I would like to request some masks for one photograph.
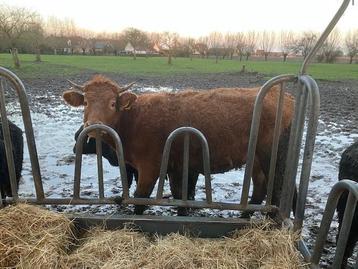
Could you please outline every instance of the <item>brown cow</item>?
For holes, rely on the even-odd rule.
[[[105,124],[115,129],[122,139],[126,161],[138,170],[139,178],[135,194],[136,197],[149,197],[158,178],[163,148],[168,135],[178,127],[189,126],[199,129],[206,137],[210,148],[210,164],[212,173],[220,173],[243,166],[246,161],[251,122],[255,100],[259,88],[247,89],[238,88],[232,89],[217,89],[201,91],[188,90],[177,93],[158,93],[144,94],[139,96],[127,90],[130,87],[121,87],[112,81],[102,76],[96,76],[82,86],[73,84],[77,89],[70,89],[63,94],[64,101],[73,106],[84,106],[84,122],[85,126],[97,123]],[[266,190],[266,179],[268,175],[272,141],[275,122],[276,106],[278,98],[279,88],[272,88],[265,98],[257,144],[255,166],[253,175],[254,191],[251,203],[261,203],[265,196]],[[275,190],[272,203],[278,205],[286,156],[286,150],[290,126],[293,113],[294,101],[290,95],[286,94],[284,99],[285,103],[282,124],[279,153],[276,171]],[[183,147],[182,141],[173,142],[168,168],[168,172],[172,194],[177,199],[181,199],[181,183]],[[199,173],[203,172],[201,147],[197,140],[193,137],[190,146],[189,188],[188,192],[189,199],[194,199],[196,181]],[[136,206],[135,213],[140,214],[144,211],[144,206]],[[113,146],[113,141],[104,134],[104,140]]]

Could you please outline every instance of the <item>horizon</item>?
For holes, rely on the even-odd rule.
[[[75,1],[63,0],[60,5],[54,5],[52,1],[40,0],[31,2],[24,0],[7,0],[0,2],[11,6],[24,7],[37,12],[45,19],[54,16],[60,19],[72,19],[78,27],[93,31],[97,33],[106,32],[120,32],[129,27],[134,27],[149,32],[162,32],[166,31],[175,32],[182,36],[190,36],[196,38],[203,36],[215,31],[221,32],[270,31],[309,31],[322,32],[329,22],[342,2],[342,0],[317,0],[313,1],[305,0],[300,1],[293,11],[281,9],[289,2],[284,0],[260,1],[260,9],[257,9],[257,2],[225,0],[216,5],[200,0],[191,2],[187,0],[179,1],[173,1],[169,4],[164,0],[155,0],[151,2],[139,0],[136,3],[134,12],[131,3],[111,0],[103,0],[101,5],[95,4],[82,0]],[[358,28],[358,11],[356,6],[350,6],[337,25],[337,29],[345,32]],[[98,20],[94,19],[98,13],[106,13],[101,15]],[[315,20],[316,14],[320,16],[319,20]],[[319,12],[324,7],[325,12]],[[129,12],[119,12],[123,9]],[[78,11],[85,9],[83,13]],[[296,1],[289,1],[296,4]]]

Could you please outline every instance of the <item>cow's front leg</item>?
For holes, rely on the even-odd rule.
[[[152,192],[157,180],[159,176],[159,167],[149,163],[150,164],[146,164],[139,166],[138,165],[138,170],[139,176],[138,181],[134,195],[134,197],[139,198],[149,198]],[[144,205],[135,205],[135,208],[134,213],[139,215],[143,214],[143,212],[146,208],[146,206]]]

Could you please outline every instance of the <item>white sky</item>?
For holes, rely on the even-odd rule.
[[[37,11],[45,18],[52,15],[61,18],[73,18],[77,26],[100,32],[105,31],[109,32],[120,31],[127,27],[135,27],[147,31],[170,31],[177,32],[181,35],[196,37],[207,34],[213,31],[228,32],[255,30],[273,30],[277,31],[286,30],[302,31],[307,30],[322,31],[336,11],[343,0],[230,0],[125,0],[56,0],[0,0],[6,4],[26,7]],[[339,29],[343,31],[350,29],[358,28],[358,0],[356,0],[355,6],[350,5],[338,25]]]

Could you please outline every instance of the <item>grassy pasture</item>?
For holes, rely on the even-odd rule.
[[[151,58],[139,57],[135,60],[131,57],[100,56],[58,55],[42,55],[42,63],[35,63],[35,55],[20,55],[22,66],[18,71],[13,68],[12,60],[10,54],[0,54],[0,65],[11,69],[22,78],[35,78],[65,76],[71,76],[89,70],[96,72],[113,73],[123,73],[135,75],[158,76],[164,76],[180,74],[199,73],[230,73],[239,72],[245,63],[247,71],[254,71],[265,74],[268,76],[291,73],[295,74],[298,73],[301,63],[296,61],[289,61],[285,63],[278,61],[240,61],[236,59],[232,60],[221,60],[216,64],[213,59],[202,59],[194,58],[192,61],[187,58],[179,58],[173,59],[173,64],[169,66],[165,57],[153,57]],[[358,64],[314,64],[310,65],[308,70],[310,75],[317,79],[335,80],[358,79]]]

